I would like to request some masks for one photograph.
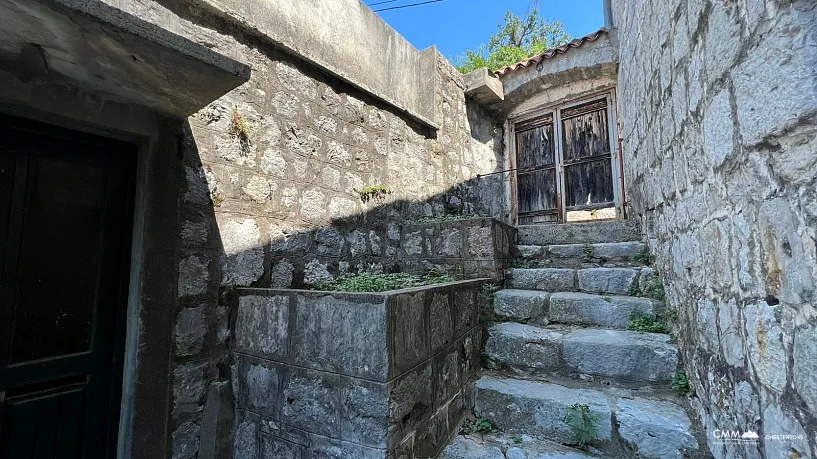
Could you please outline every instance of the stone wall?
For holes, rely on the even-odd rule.
[[[491,218],[470,218],[465,220],[406,224],[401,227],[400,266],[403,272],[423,273],[433,270],[449,273],[457,277],[465,278],[484,277],[500,280],[504,279],[504,271],[510,268],[514,257],[512,251],[516,241],[516,228]]]
[[[189,118],[175,152],[183,172],[171,178],[182,185],[178,196],[168,192],[166,205],[177,210],[176,230],[180,248],[167,254],[176,258],[177,275],[165,281],[176,284],[176,305],[171,304],[174,327],[172,341],[155,341],[171,348],[169,392],[172,406],[167,422],[171,437],[166,450],[176,459],[222,457],[230,436],[230,393],[223,390],[230,377],[228,350],[231,289],[236,286],[271,287],[300,287],[338,274],[399,269],[400,226],[405,220],[448,214],[475,214],[507,219],[500,175],[480,178],[476,175],[496,171],[502,162],[500,127],[477,106],[465,100],[461,75],[433,49],[434,64],[422,77],[433,82],[437,130],[383,101],[383,96],[369,94],[276,47],[275,40],[218,9],[179,0],[105,0],[115,6],[252,66],[251,80]],[[364,203],[359,190],[372,185],[385,185],[391,193]],[[223,432],[213,445],[213,432]]]
[[[234,457],[243,459],[320,457],[365,458],[433,458],[446,443],[472,405],[470,388],[479,366],[481,334],[477,311],[477,294],[488,279],[377,293],[338,293],[267,289],[240,289],[234,329],[233,390],[236,398],[237,420]]]
[[[669,306],[679,309],[677,334],[695,395],[693,402],[708,431],[709,448],[717,458],[817,458],[817,311],[814,307],[815,294],[817,219],[815,176],[817,169],[817,9],[813,1],[727,0],[613,0],[612,8],[621,62],[619,72],[620,104],[628,198],[635,214],[644,220],[656,253],[656,263],[665,276]],[[715,429],[756,431],[761,439],[723,445],[713,436]]]

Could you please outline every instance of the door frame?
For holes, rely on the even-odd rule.
[[[614,204],[616,211],[616,219],[624,219],[623,202],[624,197],[620,144],[618,140],[618,129],[616,88],[611,88],[600,91],[589,93],[577,98],[573,98],[546,105],[518,116],[508,119],[508,149],[509,169],[514,172],[510,176],[512,222],[519,226],[518,186],[517,179],[516,140],[516,124],[529,121],[552,113],[554,125],[554,134],[557,138],[555,152],[556,164],[557,198],[557,206],[559,210],[559,223],[567,223],[566,197],[564,191],[565,180],[564,171],[561,111],[566,109],[604,98],[607,104],[608,133],[611,152],[611,164],[613,187]]]
[[[125,205],[118,218],[122,218],[122,227],[119,266],[120,273],[116,282],[116,307],[114,322],[115,327],[111,357],[113,361],[110,369],[108,385],[108,398],[104,402],[107,406],[105,450],[107,457],[117,457],[121,425],[120,421],[123,405],[123,388],[125,369],[125,352],[127,344],[129,323],[128,319],[130,306],[131,281],[133,265],[134,226],[137,196],[137,181],[139,174],[139,158],[141,146],[137,143],[64,127],[14,115],[0,112],[0,126],[47,138],[55,142],[64,141],[106,149],[112,154],[122,154],[126,181],[124,185]],[[97,340],[99,331],[95,330],[91,338],[92,343]],[[15,164],[19,174],[20,164]],[[15,182],[21,182],[18,177]]]

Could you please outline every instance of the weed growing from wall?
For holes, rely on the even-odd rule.
[[[598,433],[597,422],[601,420],[602,416],[597,413],[593,413],[587,405],[576,403],[568,408],[564,421],[571,429],[576,443],[579,447],[583,448],[593,441],[598,439]]]
[[[463,424],[460,430],[460,434],[467,435],[478,433],[489,433],[493,431],[494,427],[490,420],[481,416],[477,416],[473,419],[467,419],[463,421]]]
[[[635,312],[632,317],[628,329],[634,331],[652,333],[669,333],[669,328],[665,319],[660,316],[654,317]]]
[[[672,380],[671,388],[681,396],[687,396],[691,391],[688,378],[684,370],[678,370]]]
[[[384,185],[371,185],[365,187],[360,190],[356,190],[358,193],[362,202],[365,203],[372,201],[379,202],[392,192],[388,186]]]
[[[245,116],[240,113],[237,108],[233,108],[231,112],[229,131],[230,135],[238,138],[240,143],[242,152],[247,153],[250,145],[250,133],[251,129]]]
[[[593,246],[589,243],[585,242],[582,247],[583,259],[585,261],[591,261],[594,256],[594,250]]]

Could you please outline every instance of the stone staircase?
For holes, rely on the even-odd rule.
[[[458,436],[440,457],[444,459],[524,459],[639,458],[672,459],[709,457],[700,429],[694,426],[682,405],[683,400],[671,390],[671,381],[678,367],[678,352],[667,334],[647,333],[626,330],[635,315],[654,318],[664,312],[662,302],[636,296],[656,280],[654,271],[645,265],[649,258],[638,228],[631,222],[619,221],[519,227],[518,238],[519,266],[508,273],[504,289],[495,294],[493,311],[497,321],[488,330],[485,346],[483,374],[476,384],[475,412],[489,420],[497,430],[487,435]],[[595,418],[596,438],[582,449],[576,448],[576,431],[564,421],[569,412],[580,408],[584,404]]]

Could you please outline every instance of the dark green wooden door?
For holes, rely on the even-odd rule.
[[[135,152],[132,145],[0,117],[0,309],[0,457],[12,459],[45,458],[114,458],[120,402],[124,319],[127,296]]]

